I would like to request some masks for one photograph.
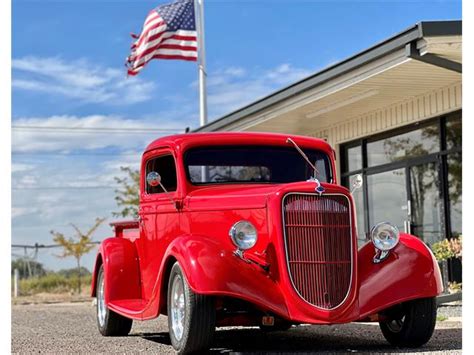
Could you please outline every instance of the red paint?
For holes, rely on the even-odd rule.
[[[99,265],[104,264],[106,283],[106,301],[109,307],[120,314],[136,319],[151,319],[166,311],[166,287],[169,268],[177,259],[193,292],[216,296],[218,305],[227,297],[245,300],[255,308],[297,323],[330,324],[377,318],[374,314],[394,304],[411,299],[435,296],[441,292],[441,279],[436,261],[425,245],[415,237],[403,234],[398,245],[386,260],[379,264],[373,264],[374,248],[370,242],[357,251],[354,205],[349,190],[335,183],[322,184],[326,191],[321,196],[315,195],[315,182],[301,182],[285,184],[237,184],[194,186],[187,181],[182,157],[187,149],[200,146],[225,145],[271,145],[288,146],[285,139],[290,137],[301,147],[317,149],[326,153],[331,161],[333,176],[336,172],[333,149],[324,141],[308,137],[255,133],[201,133],[179,135],[161,138],[150,144],[143,155],[141,168],[142,174],[149,159],[164,154],[171,154],[176,162],[178,187],[171,195],[178,205],[173,204],[166,194],[146,195],[144,175],[140,184],[140,222],[138,230],[136,223],[119,223],[114,225],[116,237],[105,240],[100,247],[93,278],[92,296],[96,295],[94,285]],[[252,262],[245,262],[233,254],[236,249],[228,235],[230,227],[239,220],[249,220],[258,230],[258,243],[243,255]],[[255,314],[249,314],[247,320],[241,316],[221,320],[219,324],[248,324],[255,320]],[[283,198],[290,193],[302,193],[311,195],[290,195],[284,202]],[[287,263],[286,249],[289,253],[290,267]]]

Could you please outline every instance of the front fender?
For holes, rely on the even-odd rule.
[[[246,300],[259,306],[266,310],[270,310],[278,314],[284,315],[288,314],[285,301],[280,290],[278,283],[270,277],[270,275],[255,264],[249,264],[234,255],[232,250],[228,250],[216,240],[205,236],[185,235],[174,240],[170,245],[166,254],[167,258],[172,257],[176,259],[182,268],[190,287],[194,292],[199,294],[229,296]]]
[[[100,266],[104,265],[104,273],[106,290],[105,291],[105,299],[106,303],[116,300],[131,299],[141,299],[140,273],[138,262],[138,258],[135,246],[130,240],[122,238],[107,238],[101,244],[97,256],[93,274],[93,278],[91,288],[91,295],[96,296],[96,280]]]
[[[438,264],[428,247],[417,237],[406,234],[400,234],[400,242],[390,253],[387,259],[378,264],[374,264],[372,260],[375,254],[375,249],[372,243],[367,243],[359,250],[358,257],[359,287],[359,297],[360,319],[398,303],[418,298],[435,297],[443,291],[441,276]]]

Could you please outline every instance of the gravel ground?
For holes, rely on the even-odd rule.
[[[460,305],[442,305],[438,307],[438,316],[451,317],[462,317],[462,306]]]
[[[144,322],[134,322],[131,334],[127,337],[102,337],[96,328],[95,309],[90,303],[75,303],[71,304],[19,305],[12,306],[12,353],[132,353],[141,352],[157,354],[174,353],[169,341],[166,317],[161,316],[156,320]],[[317,353],[389,353],[394,352],[398,353],[461,354],[462,342],[462,322],[443,321],[438,323],[431,341],[421,349],[394,349],[387,344],[376,324],[351,324],[328,326],[300,326],[285,332],[262,333],[256,328],[223,328],[217,331],[213,347],[211,353]]]

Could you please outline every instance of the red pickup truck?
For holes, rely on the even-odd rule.
[[[215,328],[221,326],[258,326],[264,330],[284,330],[300,323],[327,324],[367,321],[379,322],[383,335],[392,345],[414,347],[424,345],[432,335],[436,319],[436,296],[443,290],[438,264],[428,247],[417,237],[399,232],[395,226],[383,221],[373,227],[369,241],[358,249],[354,201],[350,191],[337,182],[334,150],[323,140],[300,136],[258,133],[196,133],[170,136],[154,140],[142,154],[139,216],[137,220],[112,223],[116,236],[102,241],[96,260],[92,283],[92,296],[97,298],[97,322],[101,335],[128,335],[134,320],[146,320],[167,314],[171,344],[180,353],[202,351],[211,347]],[[363,182],[360,178],[354,182],[354,189]]]

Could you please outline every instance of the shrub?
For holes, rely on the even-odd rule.
[[[432,249],[433,253],[435,257],[438,261],[442,261],[447,260],[451,258],[457,258],[462,259],[462,236],[460,235],[459,237],[450,239],[451,240],[445,239],[433,244]]]
[[[49,273],[44,276],[31,278],[27,279],[23,279],[19,281],[19,288],[21,295],[32,295],[40,293],[62,293],[69,292],[71,293],[78,289],[78,279],[74,277],[70,278],[56,273]],[[85,282],[90,283],[91,281],[91,275],[87,275],[83,277]]]

